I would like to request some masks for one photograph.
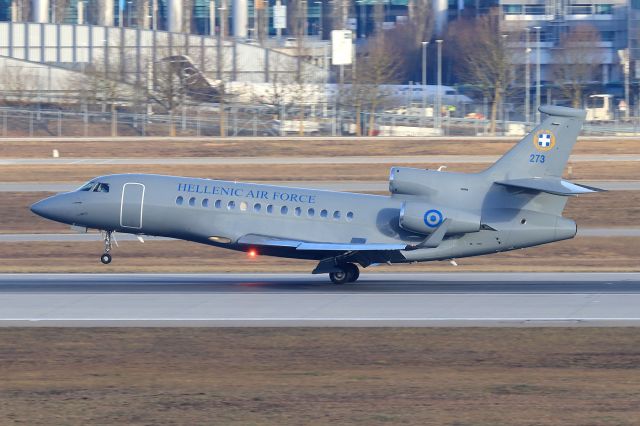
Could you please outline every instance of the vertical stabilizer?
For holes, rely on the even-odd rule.
[[[586,114],[584,110],[555,106],[540,106],[539,111],[547,115],[540,124],[486,171],[493,180],[514,179],[538,177],[561,177],[582,126]]]

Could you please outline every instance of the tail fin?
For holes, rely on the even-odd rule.
[[[540,106],[539,111],[547,115],[540,124],[486,171],[494,180],[530,178],[535,177],[561,177],[585,118],[586,112],[582,110],[556,106]]]

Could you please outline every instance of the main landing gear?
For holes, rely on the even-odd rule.
[[[359,268],[355,264],[351,263],[347,263],[336,266],[341,271],[331,272],[328,274],[332,282],[336,284],[342,284],[354,282],[358,279],[359,275]]]
[[[105,265],[111,263],[112,259],[110,252],[112,248],[112,240],[115,241],[112,235],[112,231],[105,231],[103,235],[104,235],[104,252],[100,258],[101,262]]]

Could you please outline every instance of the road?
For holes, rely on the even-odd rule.
[[[310,181],[290,180],[288,181],[268,181],[259,183],[278,185],[340,191],[365,192],[381,192],[388,191],[389,185],[388,181]],[[0,183],[0,192],[62,192],[74,190],[80,187],[84,182],[65,183],[61,182],[41,183],[4,182],[6,183]],[[584,181],[580,180],[574,182],[611,191],[631,191],[640,190],[640,181],[634,180],[616,180],[594,181]]]
[[[63,166],[76,165],[295,165],[328,164],[409,164],[434,163],[440,164],[459,163],[493,163],[501,157],[501,155],[418,155],[414,156],[345,156],[323,157],[319,156],[307,157],[181,157],[159,158],[27,158],[1,159],[0,165],[59,165]],[[634,154],[584,154],[570,156],[570,162],[640,162],[640,155]]]
[[[364,273],[357,284],[338,286],[329,283],[327,277],[296,274],[194,274],[160,275],[138,274],[0,274],[0,326],[249,326],[551,326],[640,325],[640,273],[499,273],[391,274]]]

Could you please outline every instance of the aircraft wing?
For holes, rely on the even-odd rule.
[[[397,250],[403,250],[407,248],[407,244],[366,243],[361,240],[348,243],[314,242],[296,240],[292,240],[254,234],[248,234],[239,238],[236,243],[240,244],[275,247],[290,247],[302,251],[335,251],[339,252],[356,251],[374,251]]]
[[[499,181],[494,182],[500,185],[549,193],[554,195],[567,196],[604,191],[604,190],[584,185],[576,184],[562,179],[538,178],[525,178],[521,179],[518,179]]]

